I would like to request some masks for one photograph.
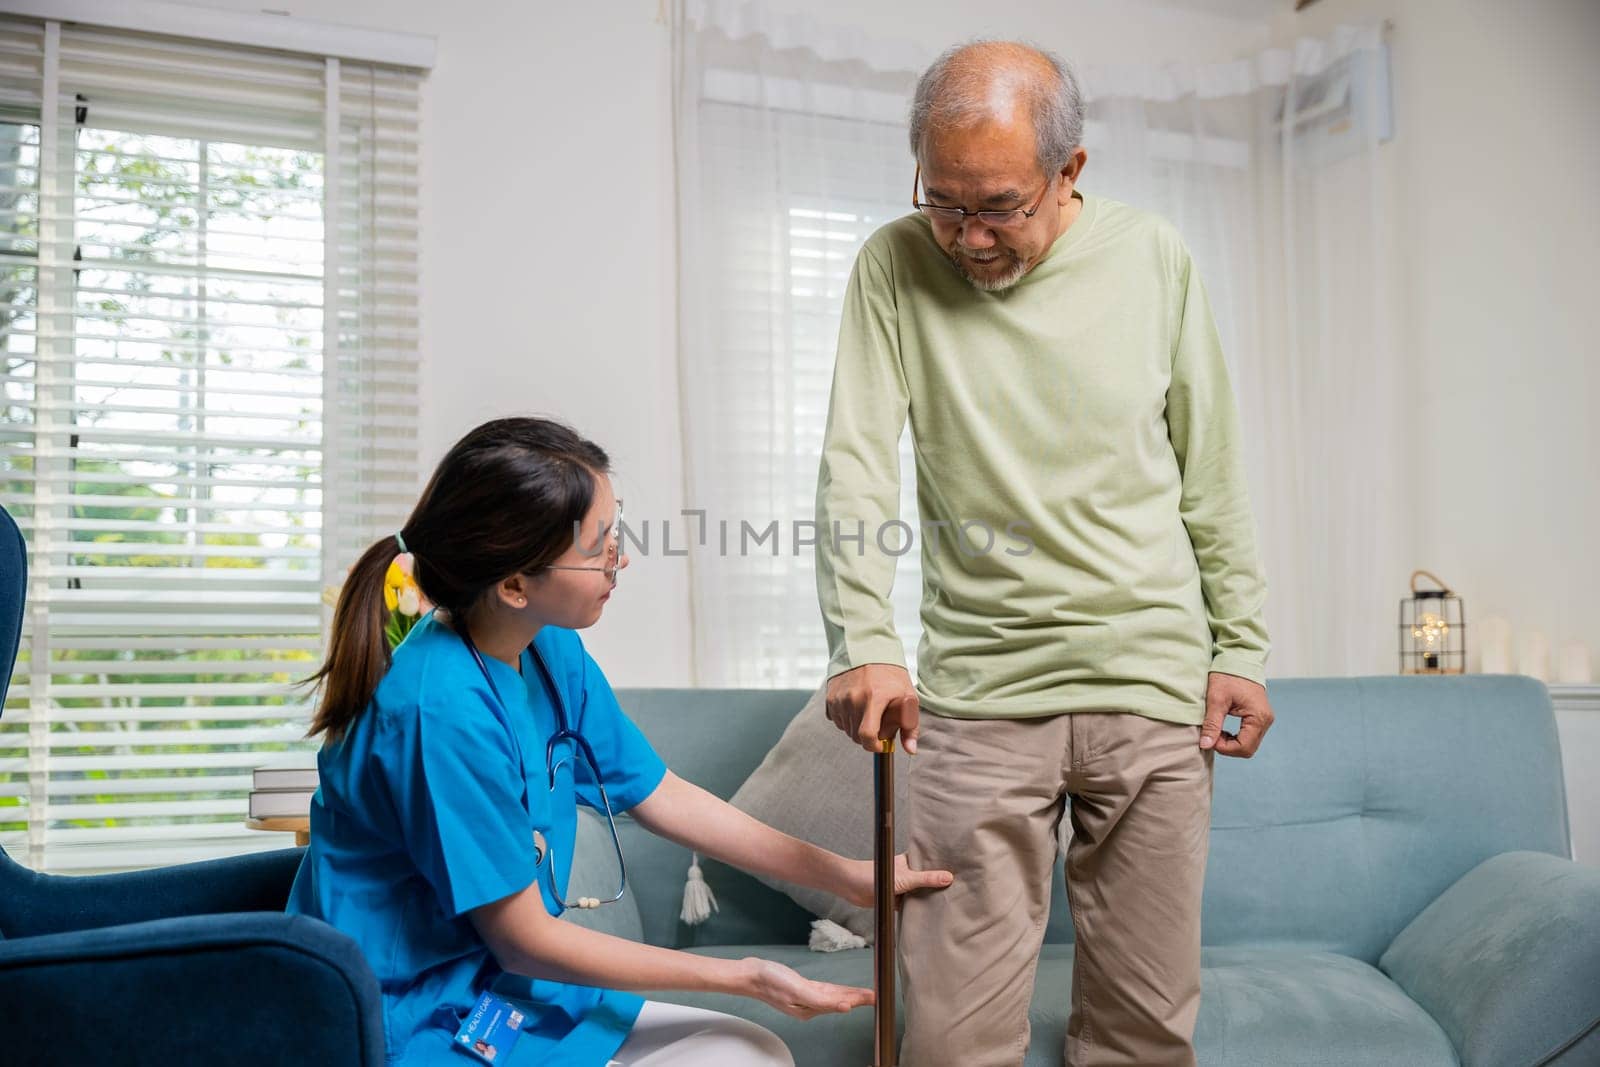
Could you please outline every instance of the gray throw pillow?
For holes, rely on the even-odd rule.
[[[873,850],[874,757],[853,743],[826,718],[824,687],[811,697],[770,752],[734,795],[731,804],[774,828],[853,859],[871,859]],[[823,891],[765,878],[763,882],[793,898],[800,906],[816,916],[834,921],[871,942],[874,934],[873,909],[857,907]],[[904,852],[907,836],[907,790],[910,759],[897,749],[895,757],[896,852]]]

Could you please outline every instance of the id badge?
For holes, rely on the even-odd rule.
[[[493,1064],[505,1061],[519,1036],[524,1014],[507,1001],[489,992],[484,992],[455,1035],[453,1047],[485,1063]]]

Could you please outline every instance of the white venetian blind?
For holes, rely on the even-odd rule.
[[[0,21],[0,500],[25,533],[30,570],[22,648],[0,725],[0,845],[39,870],[103,869],[161,863],[282,845],[243,826],[250,769],[300,747],[310,711],[295,683],[313,670],[323,646],[323,585],[337,582],[361,548],[403,518],[416,489],[416,72],[48,22]]]

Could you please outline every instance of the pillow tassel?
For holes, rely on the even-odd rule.
[[[718,907],[713,891],[705,880],[698,858],[698,854],[694,852],[688,874],[680,917],[681,921],[687,925],[699,925],[705,922]]]

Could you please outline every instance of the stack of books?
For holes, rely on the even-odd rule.
[[[253,771],[253,787],[249,795],[249,817],[253,819],[309,817],[311,803],[319,782],[314,752],[293,759],[258,768]]]

